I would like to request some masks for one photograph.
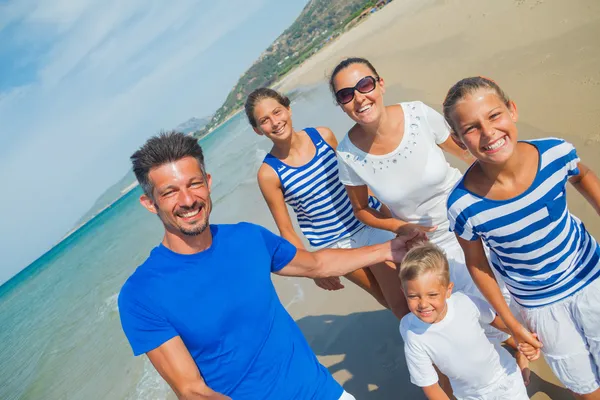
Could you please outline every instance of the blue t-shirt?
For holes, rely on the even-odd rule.
[[[279,271],[291,261],[296,253],[296,248],[284,239],[257,225],[246,223],[233,225],[210,225],[214,243],[207,250],[191,255],[176,254],[162,245],[153,249],[149,257],[124,284],[119,296],[119,309],[122,326],[136,356],[156,348],[173,337],[180,336],[196,363],[207,385],[212,389],[238,400],[251,399],[310,399],[337,400],[343,391],[325,367],[320,364],[294,321],[281,304],[271,280],[270,273]]]

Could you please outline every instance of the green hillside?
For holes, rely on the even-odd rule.
[[[373,0],[310,0],[294,23],[281,34],[261,55],[258,59],[241,77],[226,99],[224,103],[215,113],[211,121],[203,128],[193,133],[197,137],[201,137],[242,107],[247,95],[253,90],[259,87],[270,86],[325,45],[328,41],[342,33],[362,12],[379,2]]]

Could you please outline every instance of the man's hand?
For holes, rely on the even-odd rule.
[[[344,287],[339,277],[330,277],[328,278],[315,278],[314,281],[317,286],[325,290],[332,291],[343,289]]]
[[[401,263],[409,249],[417,244],[427,240],[427,236],[423,230],[414,226],[409,229],[406,229],[402,234],[398,234],[396,238],[390,241],[391,251],[391,255],[388,261],[392,261],[396,263]]]

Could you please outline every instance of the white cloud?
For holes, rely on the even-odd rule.
[[[162,127],[170,128],[190,116],[209,112],[217,108],[228,88],[216,99],[210,99],[204,89],[215,87],[219,83],[202,69],[206,64],[203,54],[262,7],[267,0],[236,0],[212,2],[196,0],[180,0],[176,2],[131,0],[23,1],[0,4],[0,41],[11,40],[15,48],[10,50],[15,57],[10,60],[27,78],[10,87],[4,82],[0,96],[0,180],[10,195],[0,196],[3,231],[0,240],[12,248],[28,241],[39,249],[52,244],[50,237],[60,237],[104,189],[126,170],[129,154],[142,140]],[[14,265],[32,260],[40,253],[32,250],[4,260],[11,266],[0,265],[0,282],[4,280],[2,270],[15,269]],[[10,232],[12,227],[26,228],[27,237],[18,238]],[[207,75],[210,82],[203,82],[201,78]],[[107,174],[99,174],[98,169],[105,169]],[[220,66],[216,63],[212,68],[217,72]],[[99,177],[90,182],[89,176]],[[236,77],[245,69],[239,68]]]

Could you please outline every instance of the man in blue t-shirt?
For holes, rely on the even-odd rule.
[[[269,273],[289,276],[323,277],[344,275],[359,268],[388,260],[399,262],[404,256],[407,241],[422,238],[414,231],[389,243],[350,250],[325,249],[313,253],[298,249],[285,240],[254,224],[208,225],[212,206],[210,195],[211,177],[205,172],[202,150],[196,140],[180,133],[171,132],[150,138],[131,158],[135,174],[144,191],[140,201],[149,211],[158,215],[165,228],[164,238],[147,259],[128,279],[121,290],[118,303],[122,326],[135,355],[146,354],[163,378],[168,382],[180,399],[299,399],[331,400],[352,399],[317,360],[301,332],[278,298]]]

